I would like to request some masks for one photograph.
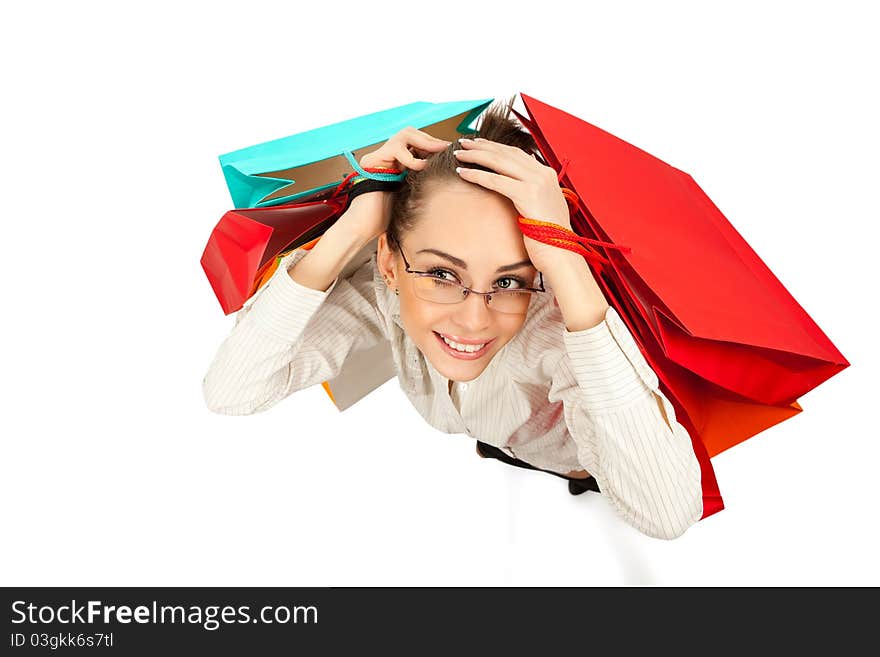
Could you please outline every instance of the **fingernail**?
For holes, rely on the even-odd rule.
[[[458,141],[463,143],[468,142],[474,141],[468,138],[461,137]]]

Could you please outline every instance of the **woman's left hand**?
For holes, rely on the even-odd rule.
[[[454,151],[456,156],[461,162],[478,164],[495,171],[491,172],[461,167],[458,175],[465,181],[475,183],[510,198],[521,217],[554,223],[565,229],[571,230],[570,216],[567,201],[561,190],[556,172],[519,148],[479,138],[475,140],[460,140],[461,150]],[[572,253],[558,247],[540,242],[524,235],[524,243],[531,261],[538,270],[547,271],[547,264],[560,257],[560,253]]]

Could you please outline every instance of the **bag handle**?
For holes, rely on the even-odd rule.
[[[524,235],[541,242],[576,252],[583,256],[601,272],[603,265],[609,265],[610,261],[591,247],[595,245],[606,249],[616,249],[623,252],[631,252],[631,247],[588,238],[577,234],[555,223],[527,218],[520,215],[518,219],[518,224]],[[569,206],[570,211],[578,209],[579,196],[572,190],[565,187],[561,187],[562,192]],[[560,184],[571,159],[565,158],[557,177]]]

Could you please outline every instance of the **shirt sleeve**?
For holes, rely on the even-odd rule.
[[[221,344],[203,379],[203,396],[210,411],[226,415],[245,415],[266,410],[294,392],[334,378],[350,353],[376,345],[384,336],[376,307],[371,267],[365,264],[349,278],[337,278],[325,292],[317,291],[298,284],[289,275],[287,270],[309,252],[304,250],[296,250],[284,257],[271,277],[246,303],[238,312],[231,333]]]
[[[563,400],[565,420],[577,447],[578,459],[585,469],[594,476],[600,488],[628,523],[643,533],[658,538],[671,539],[681,535],[701,518],[703,513],[701,471],[689,434],[675,418],[674,408],[660,390],[658,378],[644,358],[631,334],[613,307],[609,307],[602,322],[597,326],[574,332],[564,329],[565,356],[561,358],[551,385],[549,401]]]

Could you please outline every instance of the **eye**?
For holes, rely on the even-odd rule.
[[[428,271],[432,276],[440,280],[448,280],[452,281],[457,282],[457,277],[451,272],[447,270],[440,268],[433,268]],[[452,278],[446,278],[446,274],[447,275]]]
[[[518,289],[527,287],[526,282],[522,279],[518,277],[504,277],[496,281],[496,287],[503,290],[506,289]]]
[[[528,287],[527,282],[522,278],[515,276],[506,276],[496,280],[494,287],[499,290],[514,290]],[[426,272],[437,281],[441,281],[461,284],[456,274],[446,269],[438,267],[434,267]]]
[[[443,286],[452,283],[459,283],[454,273],[442,268],[433,268],[428,271],[429,277],[434,280],[436,286]]]

